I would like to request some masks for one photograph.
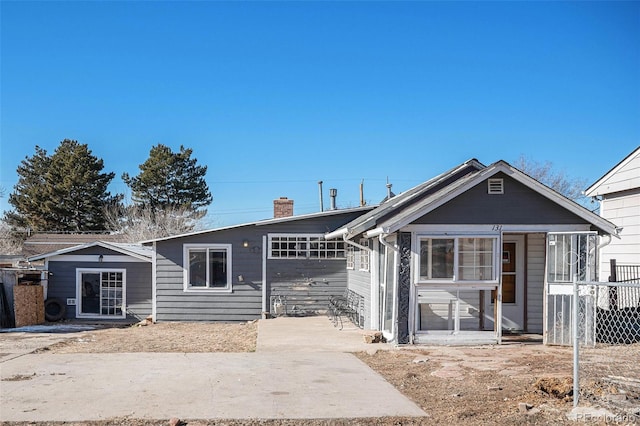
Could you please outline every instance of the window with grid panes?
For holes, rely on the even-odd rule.
[[[269,236],[269,257],[273,259],[345,259],[345,245],[344,241],[332,240],[325,240],[322,234],[273,234]]]

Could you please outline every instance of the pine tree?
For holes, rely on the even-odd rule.
[[[155,211],[167,208],[178,209],[186,209],[204,216],[205,211],[198,212],[199,209],[208,205],[212,202],[212,197],[205,180],[207,167],[197,165],[197,160],[191,157],[193,151],[180,146],[180,152],[174,153],[169,147],[159,144],[151,148],[149,158],[139,166],[140,172],[136,177],[130,177],[127,173],[123,174],[122,179],[132,189],[132,199],[135,204]]]
[[[118,201],[118,196],[112,197],[106,188],[114,177],[115,173],[101,173],[104,167],[103,160],[92,155],[86,144],[80,144],[74,140],[64,139],[52,155],[48,156],[45,150],[36,145],[36,154],[23,160],[17,170],[19,179],[8,201],[16,209],[6,215],[7,220],[15,226],[21,226],[40,231],[101,231],[106,229],[106,222],[104,214],[105,207]]]

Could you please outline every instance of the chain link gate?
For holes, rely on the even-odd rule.
[[[627,424],[640,424],[640,283],[598,282],[575,282],[573,299],[578,301],[577,305],[573,305],[574,331],[574,406],[595,406],[605,408],[611,417],[604,419]]]

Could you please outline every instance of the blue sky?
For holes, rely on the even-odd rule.
[[[272,217],[272,200],[283,195],[295,200],[295,214],[319,211],[318,180],[323,181],[326,208],[329,188],[338,188],[338,207],[358,206],[361,181],[367,202],[378,203],[385,195],[387,177],[397,194],[472,157],[486,164],[502,159],[513,163],[521,154],[537,162],[552,161],[557,169],[592,183],[640,144],[640,2],[113,2],[1,2],[0,184],[7,193],[0,200],[0,212],[10,208],[6,200],[17,180],[16,167],[40,145],[51,154],[65,137],[84,143],[105,163],[105,172],[116,172],[110,192],[130,194],[120,177],[124,171],[136,176],[151,147],[161,142],[177,151],[181,145],[192,148],[199,163],[208,166],[207,180],[215,200],[209,209],[208,226],[222,226]]]

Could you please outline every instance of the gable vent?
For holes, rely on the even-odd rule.
[[[503,179],[488,179],[488,194],[504,194],[504,186]]]

